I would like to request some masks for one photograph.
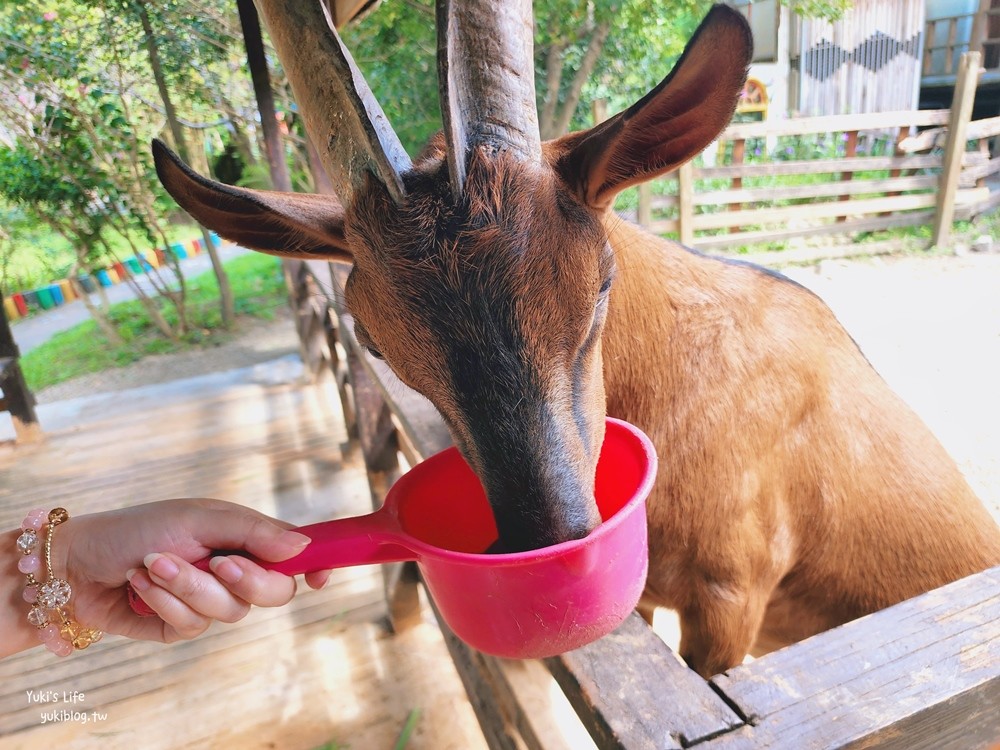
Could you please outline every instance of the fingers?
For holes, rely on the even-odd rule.
[[[211,619],[195,611],[171,593],[154,582],[148,572],[143,570],[129,570],[127,577],[134,590],[159,617],[162,622],[158,622],[153,618],[132,618],[135,622],[126,634],[133,638],[147,638],[169,642],[192,639],[202,634],[211,625]],[[135,628],[141,628],[150,632],[139,634]]]
[[[215,575],[199,570],[179,557],[169,554],[151,553],[143,560],[147,570],[134,572],[129,576],[129,580],[142,598],[160,615],[163,620],[174,627],[182,637],[193,637],[206,629],[211,620],[234,622],[245,616],[251,605],[228,590]],[[152,585],[141,588],[147,582]]]
[[[213,557],[210,562],[210,569],[221,582],[225,585],[229,592],[241,600],[257,606],[270,607],[282,606],[288,603],[295,594],[296,586],[294,578],[272,571],[265,570],[251,560],[237,555]]]
[[[321,571],[316,571],[305,574],[304,579],[308,586],[313,589],[322,589],[328,581],[332,571],[328,570]]]
[[[239,549],[244,550],[261,559],[274,562],[286,560],[303,551],[311,540],[305,535],[289,529],[277,521],[250,509],[227,505],[213,512],[225,514],[224,518],[215,519],[205,524],[200,530],[199,539],[204,544],[214,549]]]

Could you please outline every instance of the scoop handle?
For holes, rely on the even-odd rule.
[[[294,529],[312,540],[301,553],[284,561],[274,562],[261,560],[245,552],[220,550],[191,564],[201,570],[210,571],[209,564],[212,558],[220,555],[239,554],[252,560],[263,568],[276,571],[290,576],[317,571],[358,565],[388,563],[417,559],[416,553],[405,544],[408,538],[400,529],[394,517],[385,508],[370,514],[322,522]],[[135,613],[142,616],[151,616],[156,614],[138,595],[129,584],[127,591],[130,606]]]

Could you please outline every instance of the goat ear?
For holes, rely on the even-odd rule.
[[[159,140],[154,140],[152,146],[157,173],[162,184],[178,204],[202,224],[227,239],[264,253],[292,258],[352,261],[352,255],[344,234],[344,211],[338,200],[332,196],[255,190],[233,187],[204,178],[193,171]]]
[[[695,156],[718,136],[731,119],[752,55],[752,38],[747,22],[738,12],[726,6],[716,4],[706,16],[673,69],[663,81],[633,106],[589,130],[571,134],[548,145],[549,153],[556,155],[556,167],[566,181],[591,207],[606,209],[619,191],[674,169]]]

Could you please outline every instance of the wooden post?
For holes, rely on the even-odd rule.
[[[652,189],[649,181],[638,185],[637,221],[640,225],[647,228],[652,224]]]
[[[943,246],[950,240],[956,197],[966,143],[966,131],[971,116],[980,67],[980,52],[965,53],[961,58],[955,86],[948,127],[948,140],[946,146],[936,209],[933,236],[933,245]]]
[[[991,0],[980,0],[979,6],[974,16],[972,26],[970,33],[968,51],[982,53],[983,49],[983,41],[987,37],[988,27],[988,13],[991,7]]]
[[[744,138],[740,138],[733,141],[733,147],[731,165],[740,165],[744,163],[746,142]],[[742,176],[735,176],[731,178],[730,188],[734,190],[743,187]],[[729,204],[729,211],[738,211],[743,209],[743,204],[739,203],[733,203]],[[742,228],[734,226],[729,228],[729,233],[737,233]]]
[[[592,114],[595,125],[599,124],[607,119],[607,100],[602,98],[593,100],[592,105]]]
[[[0,293],[0,409],[10,412],[17,442],[33,442],[43,439],[43,434],[37,419],[34,396],[27,385],[18,361],[20,356],[19,350],[11,332],[4,308],[2,291]]]
[[[858,137],[859,131],[854,130],[849,132],[848,130],[844,156],[847,158],[856,158]],[[840,181],[849,181],[853,179],[854,175],[853,171],[841,172]],[[847,201],[851,200],[851,195],[845,193],[840,196],[840,201]],[[843,216],[837,219],[838,222],[845,222],[849,217]]]
[[[692,162],[688,161],[679,168],[678,173],[678,224],[679,240],[682,245],[691,247],[694,243],[694,230],[693,226],[694,212],[694,182]]]

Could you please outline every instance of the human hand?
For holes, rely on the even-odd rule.
[[[152,503],[110,512],[75,517],[61,525],[53,546],[53,564],[58,574],[67,575],[73,587],[75,619],[87,626],[133,638],[166,642],[192,638],[204,632],[214,619],[232,623],[244,617],[252,606],[282,606],[295,594],[295,578],[264,569],[249,559],[235,555],[212,558],[210,574],[190,565],[219,549],[247,551],[262,560],[277,562],[293,557],[305,548],[309,538],[289,530],[290,525],[241,506],[212,499],[180,499]],[[159,617],[139,617],[130,608],[122,588],[127,581]],[[315,589],[322,586],[330,573],[322,572],[306,575],[306,582]]]

